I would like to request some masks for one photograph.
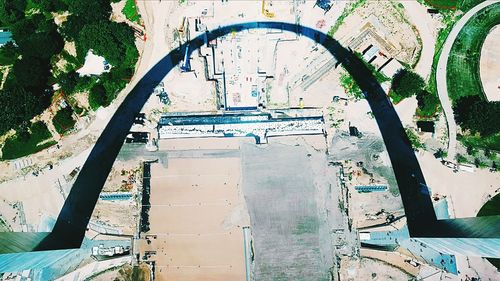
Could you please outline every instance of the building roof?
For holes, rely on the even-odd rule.
[[[393,58],[392,58],[385,63],[385,64],[380,67],[379,71],[380,71],[386,76],[390,78],[392,78],[399,70],[404,68],[404,66],[397,60]]]
[[[370,62],[375,55],[376,57],[376,55],[379,50],[379,48],[375,46],[371,45],[370,45],[365,52],[364,51],[363,57],[366,61]]]

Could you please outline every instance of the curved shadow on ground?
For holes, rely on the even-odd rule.
[[[411,236],[433,236],[437,221],[427,187],[419,165],[396,111],[371,72],[362,61],[332,38],[322,32],[306,27],[288,23],[276,22],[251,22],[222,27],[199,36],[173,50],[148,71],[123,101],[95,144],[88,158],[84,164],[61,211],[52,232],[34,250],[46,250],[76,248],[80,246],[94,208],[107,177],[137,114],[138,114],[159,82],[175,67],[181,62],[186,48],[191,53],[207,42],[234,32],[252,29],[277,29],[294,32],[311,39],[325,47],[347,70],[365,94],[381,132],[390,157],[401,195]],[[447,233],[447,227],[443,227],[443,233]]]

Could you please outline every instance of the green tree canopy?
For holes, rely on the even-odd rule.
[[[36,31],[36,27],[33,21],[29,19],[20,19],[10,26],[11,27],[12,37],[16,42],[24,40],[25,38]]]
[[[48,12],[54,12],[61,11],[67,9],[67,4],[66,6],[65,2],[58,0],[30,0],[34,3],[40,6],[41,10]]]
[[[19,127],[28,128],[30,119],[39,114],[46,108],[47,104],[46,100],[42,99],[20,87],[10,87],[6,86],[0,93],[0,110],[3,114],[0,114],[0,134],[3,134],[11,129],[19,129]]]
[[[91,24],[85,25],[80,32],[77,47],[80,56],[84,56],[89,49],[92,49],[95,53],[104,57],[108,60],[111,65],[116,66],[122,65],[124,59],[127,55],[127,49],[134,50],[135,54],[137,52],[134,41],[134,36],[133,32],[126,24],[107,21],[101,21]]]
[[[27,2],[27,0],[0,0],[0,22],[4,25],[10,26],[16,22],[24,17],[25,10]]]
[[[35,57],[48,60],[54,55],[59,53],[63,49],[64,43],[61,36],[56,32],[55,31],[48,33],[36,33],[31,35],[24,40],[18,43],[19,46],[24,56],[28,56]]]
[[[425,82],[422,77],[415,73],[404,69],[398,72],[394,77],[392,83],[391,90],[397,95],[403,98],[406,98],[417,94],[422,92],[425,87]]]
[[[59,110],[54,117],[52,121],[53,124],[56,130],[59,134],[62,134],[66,132],[72,128],[76,122],[73,118],[72,116],[73,114],[73,110],[68,106],[64,108]]]
[[[108,106],[110,101],[109,100],[107,96],[106,91],[103,85],[99,84],[96,84],[91,90],[89,94],[89,103],[93,109],[97,109],[101,106],[105,106],[104,107]]]
[[[10,65],[14,63],[17,59],[19,56],[19,50],[17,46],[12,42],[7,42],[5,45],[0,48],[0,65]]]
[[[59,53],[63,48],[64,42],[61,36],[57,31],[57,27],[53,21],[47,19],[42,15],[38,14],[30,18],[21,20],[12,27],[13,37],[20,49],[23,56],[28,56],[49,59],[54,55]]]
[[[88,0],[82,1],[68,0],[64,0],[68,7],[69,12],[85,20],[86,22],[91,23],[96,22],[102,20],[108,20],[111,14],[112,8],[111,10],[110,2],[106,0]]]
[[[62,73],[58,76],[57,77],[58,84],[60,85],[62,90],[67,94],[72,94],[75,89],[75,88],[78,83],[79,76],[78,75],[75,71],[71,71],[67,73]]]
[[[81,29],[85,26],[86,22],[84,18],[74,15],[69,15],[66,20],[61,27],[60,30],[61,33],[67,41],[74,41],[79,38],[78,37]]]
[[[35,57],[24,56],[22,59],[16,62],[13,67],[11,77],[12,80],[8,81],[8,84],[14,83],[16,84],[35,91],[44,91],[47,87],[47,82],[50,75],[50,67],[46,61]]]
[[[489,102],[482,99],[478,96],[467,96],[461,98],[454,107],[455,117],[456,121],[465,129],[469,130],[473,133],[478,133],[482,136],[488,136],[500,132],[500,123],[498,119],[500,115],[500,102],[497,101],[493,102]]]

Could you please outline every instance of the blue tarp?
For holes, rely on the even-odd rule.
[[[3,31],[1,32],[0,33],[0,47],[8,42],[12,41],[12,33],[9,31]]]

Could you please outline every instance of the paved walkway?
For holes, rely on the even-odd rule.
[[[417,64],[414,71],[427,80],[431,73],[432,64],[435,51],[436,39],[434,32],[435,27],[434,26],[435,21],[427,11],[427,7],[416,1],[399,0],[398,2],[404,6],[406,12],[409,17],[410,23],[414,25],[417,30],[422,41],[422,48],[421,55]]]
[[[457,126],[454,117],[451,100],[450,100],[447,89],[447,83],[446,74],[448,59],[451,49],[459,33],[472,16],[474,16],[477,12],[490,5],[500,2],[500,0],[488,0],[479,4],[467,12],[455,25],[449,34],[444,44],[439,58],[436,75],[437,91],[447,121],[449,134],[448,151],[447,159],[451,161],[455,161],[456,151],[456,136]]]

